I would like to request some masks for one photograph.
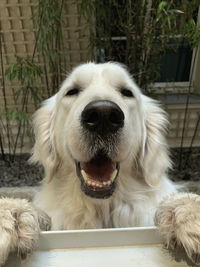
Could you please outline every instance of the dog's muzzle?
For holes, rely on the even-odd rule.
[[[88,162],[76,162],[76,166],[77,174],[81,182],[81,187],[83,192],[87,195],[94,198],[106,198],[110,197],[113,193],[115,189],[116,184],[116,180],[119,170],[119,163],[112,160],[112,155],[117,142],[120,130],[124,127],[124,114],[118,105],[113,102],[105,100],[91,101],[84,109],[81,115],[81,124],[84,130],[86,142],[88,146],[88,150],[93,151],[94,155]]]

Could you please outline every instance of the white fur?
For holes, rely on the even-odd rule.
[[[173,194],[169,197],[166,197],[160,204],[156,212],[155,218],[155,222],[158,227],[161,234],[162,235],[167,247],[173,251],[177,248],[184,248],[188,256],[192,262],[196,264],[195,266],[199,266],[200,262],[200,196],[192,193],[180,193],[178,194]]]
[[[39,235],[40,229],[44,230],[48,230],[50,225],[50,220],[47,215],[40,210],[38,210],[30,203],[26,199],[10,198],[0,198],[0,236],[1,234],[0,243],[0,266],[2,266],[6,260],[10,252],[17,251],[18,255],[24,258],[28,254],[36,247]]]
[[[52,220],[52,229],[78,229],[110,227],[149,226],[154,224],[153,220],[156,208],[161,200],[166,196],[176,191],[175,185],[167,179],[166,170],[170,165],[165,138],[163,136],[167,121],[164,112],[155,101],[143,95],[125,68],[118,64],[114,63],[97,64],[89,63],[77,67],[65,80],[57,94],[46,101],[36,113],[34,121],[36,140],[33,152],[32,161],[41,163],[45,169],[45,177],[41,190],[35,198],[35,204],[49,215]],[[81,161],[89,161],[93,155],[84,139],[80,124],[80,116],[85,106],[93,100],[109,100],[115,102],[121,109],[125,116],[124,127],[118,144],[116,148],[117,153],[113,156],[113,160],[120,162],[120,171],[117,180],[117,187],[113,195],[108,199],[99,200],[88,197],[81,191],[80,182],[76,174],[74,160]],[[82,91],[78,96],[66,97],[66,92],[75,86],[80,86]],[[119,87],[125,87],[133,92],[134,98],[123,97],[119,91]]]

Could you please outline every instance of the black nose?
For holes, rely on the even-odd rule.
[[[90,131],[95,132],[102,135],[106,135],[108,134],[117,132],[118,130],[124,126],[124,114],[118,105],[113,102],[104,100],[100,100],[98,101],[93,101],[88,104],[84,109],[81,116],[81,121],[83,126]]]

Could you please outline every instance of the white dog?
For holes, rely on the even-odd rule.
[[[154,216],[160,202],[169,195],[177,192],[176,186],[167,178],[166,172],[170,165],[166,142],[163,136],[167,121],[164,112],[155,101],[143,95],[125,68],[119,64],[113,63],[98,64],[88,63],[78,67],[67,77],[58,93],[46,101],[36,113],[34,119],[34,125],[36,140],[33,152],[32,162],[38,162],[44,166],[45,176],[41,190],[36,196],[34,203],[51,218],[53,230],[72,229],[85,229],[109,227],[154,226]],[[156,223],[161,226],[161,231],[165,236],[169,246],[172,239],[174,245],[174,240],[186,247],[190,246],[192,252],[200,251],[198,246],[181,242],[181,236],[176,236],[176,230],[180,229],[174,223],[176,219],[175,212],[177,205],[169,204],[166,199],[167,207],[158,208]],[[188,195],[181,195],[181,199],[188,200]],[[8,245],[7,252],[12,249]],[[191,241],[191,236],[186,239]],[[169,236],[167,230],[171,231]],[[30,239],[30,248],[32,244]]]
[[[159,202],[167,195],[176,191],[175,186],[166,178],[166,170],[170,166],[165,139],[162,134],[166,124],[165,114],[155,102],[142,94],[125,69],[118,64],[111,63],[101,64],[90,63],[77,67],[65,81],[56,95],[46,101],[41,109],[37,111],[34,120],[34,124],[36,139],[32,161],[41,163],[45,169],[45,178],[41,192],[37,195],[35,203],[52,218],[52,229],[82,229],[91,228],[114,227],[145,226],[154,224],[154,215]]]

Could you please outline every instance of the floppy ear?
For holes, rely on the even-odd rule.
[[[54,123],[56,100],[56,95],[55,95],[44,102],[42,107],[34,114],[33,120],[33,124],[35,136],[35,143],[32,156],[29,162],[36,163],[40,163],[44,166],[45,172],[45,178],[49,181],[52,179],[58,167],[59,163],[54,140]]]
[[[168,151],[166,141],[164,136],[166,127],[168,122],[166,117],[166,113],[161,109],[156,101],[151,99],[147,97],[144,97],[144,123],[143,128],[144,126],[143,154],[141,162],[142,169],[144,178],[147,184],[151,186],[156,186],[160,184],[161,179],[167,168],[171,166],[171,163],[168,155]]]

